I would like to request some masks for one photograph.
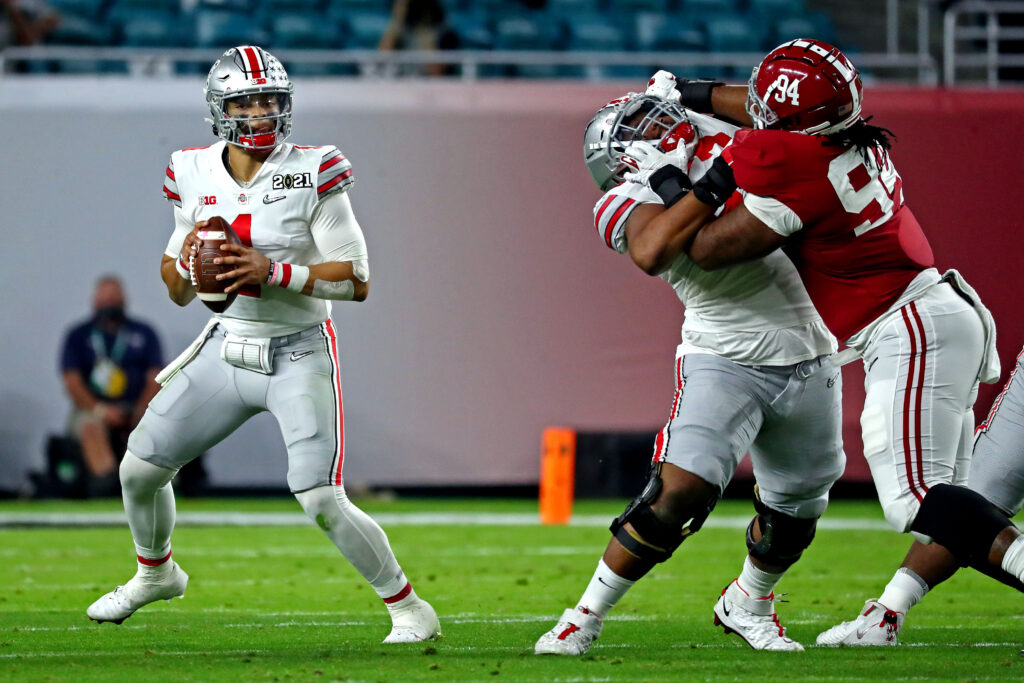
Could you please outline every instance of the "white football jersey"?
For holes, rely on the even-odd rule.
[[[682,336],[683,346],[717,355],[744,365],[789,365],[834,352],[837,346],[814,307],[793,264],[780,249],[761,259],[712,271],[701,270],[683,253],[659,276],[672,285],[685,308]],[[594,206],[595,228],[607,246],[622,254],[628,253],[626,222],[633,209],[642,203],[664,203],[646,184],[625,182],[607,192]],[[691,181],[699,179],[730,142],[737,128],[714,118],[688,111],[691,121],[701,135],[688,170]]]
[[[184,149],[173,153],[167,169],[163,190],[165,197],[180,209],[184,221],[189,224],[219,216],[229,222],[244,244],[255,248],[270,259],[296,265],[313,265],[326,261],[315,244],[310,227],[314,212],[319,202],[332,193],[347,191],[354,182],[351,164],[335,146],[306,147],[285,143],[275,148],[250,183],[241,184],[228,173],[223,158],[227,142],[221,141],[207,147]],[[325,322],[330,312],[330,303],[276,286],[245,286],[226,311],[215,315],[230,333],[247,337],[273,337],[291,334]],[[164,253],[177,259],[184,236],[176,231]]]

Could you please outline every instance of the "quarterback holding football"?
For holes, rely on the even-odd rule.
[[[369,289],[369,269],[365,241],[347,194],[354,182],[352,165],[336,147],[291,145],[293,86],[279,60],[259,46],[240,46],[227,50],[209,71],[204,92],[218,143],[172,153],[162,191],[173,206],[175,226],[162,259],[161,275],[172,301],[184,307],[199,293],[215,313],[198,338],[157,379],[163,386],[132,435],[120,471],[125,506],[139,564],[134,578],[98,599],[86,611],[91,620],[121,622],[145,604],[183,595],[189,576],[170,558],[175,506],[170,481],[179,468],[233,432],[253,415],[268,410],[279,423],[288,454],[288,486],[306,512],[370,584],[386,605],[394,625],[385,643],[422,641],[441,634],[436,612],[412,590],[381,527],[347,499],[342,477],[345,443],[337,334],[330,317],[331,301],[364,301]],[[204,238],[220,242],[204,251]]]

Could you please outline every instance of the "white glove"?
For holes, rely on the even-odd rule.
[[[680,103],[680,94],[676,87],[677,85],[677,78],[671,73],[664,70],[659,70],[650,79],[645,94],[655,96],[676,103]]]
[[[624,180],[646,185],[652,173],[666,165],[671,164],[681,169],[684,173],[688,172],[691,160],[699,139],[696,129],[688,123],[684,122],[676,125],[661,141],[634,141],[624,151],[619,160],[634,171],[623,174]],[[667,152],[662,148],[669,148]]]

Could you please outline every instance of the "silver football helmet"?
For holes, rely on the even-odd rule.
[[[291,123],[293,86],[279,60],[262,48],[255,46],[238,46],[228,50],[213,64],[206,81],[204,94],[211,113],[214,133],[229,143],[249,149],[263,150],[272,149],[285,140],[291,133]],[[252,118],[248,116],[232,117],[225,112],[229,102],[238,98],[249,98],[261,96],[273,96],[273,100],[266,103],[268,114]],[[269,130],[258,124],[264,121],[273,122],[273,129]]]
[[[596,113],[587,126],[584,138],[584,159],[594,183],[604,192],[625,181],[623,175],[634,169],[622,163],[621,155],[633,140],[642,140],[656,142],[661,140],[679,124],[689,121],[684,109],[679,104],[657,96],[633,92],[611,101]]]

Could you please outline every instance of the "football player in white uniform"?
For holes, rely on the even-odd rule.
[[[194,343],[158,379],[164,384],[131,437],[120,471],[124,503],[137,553],[138,568],[134,578],[97,600],[86,611],[91,620],[121,622],[146,603],[183,595],[188,577],[171,557],[171,534],[176,513],[170,481],[179,468],[224,438],[257,412],[270,411],[280,424],[288,455],[288,484],[303,508],[377,592],[388,608],[394,626],[384,643],[422,641],[441,633],[435,610],[412,590],[380,526],[348,500],[343,486],[344,430],[337,334],[329,316],[331,300],[362,301],[367,297],[369,274],[365,242],[346,192],[354,182],[351,165],[335,146],[305,147],[284,142],[291,130],[292,85],[278,59],[258,46],[241,46],[227,50],[211,69],[204,90],[218,144],[173,152],[162,191],[174,207],[175,228],[162,259],[161,275],[172,300],[183,307],[196,296],[189,269],[209,220],[217,215],[230,222],[243,244],[224,245],[221,261],[235,268],[218,278],[233,281],[228,289],[240,295],[223,313],[216,314]]]
[[[740,636],[755,650],[802,650],[779,623],[774,606],[774,587],[813,539],[817,521],[827,506],[829,490],[846,465],[841,436],[841,377],[830,357],[837,345],[813,307],[792,263],[782,254],[733,267],[726,272],[704,272],[682,254],[665,264],[652,263],[636,246],[656,242],[657,224],[651,217],[664,212],[665,202],[647,186],[651,171],[667,161],[697,180],[731,141],[734,126],[684,109],[669,99],[633,93],[610,103],[596,114],[585,132],[584,151],[589,172],[604,194],[593,210],[599,238],[611,249],[630,256],[638,267],[669,282],[686,308],[675,364],[676,390],[667,425],[656,438],[649,485],[610,526],[613,535],[590,582],[575,608],[567,609],[553,629],[543,635],[534,646],[537,654],[582,655],[600,635],[603,619],[627,590],[656,564],[667,560],[683,540],[700,529],[746,453],[750,452],[756,480],[755,515],[745,535],[748,554],[739,577],[728,584],[714,607],[715,623]]]

